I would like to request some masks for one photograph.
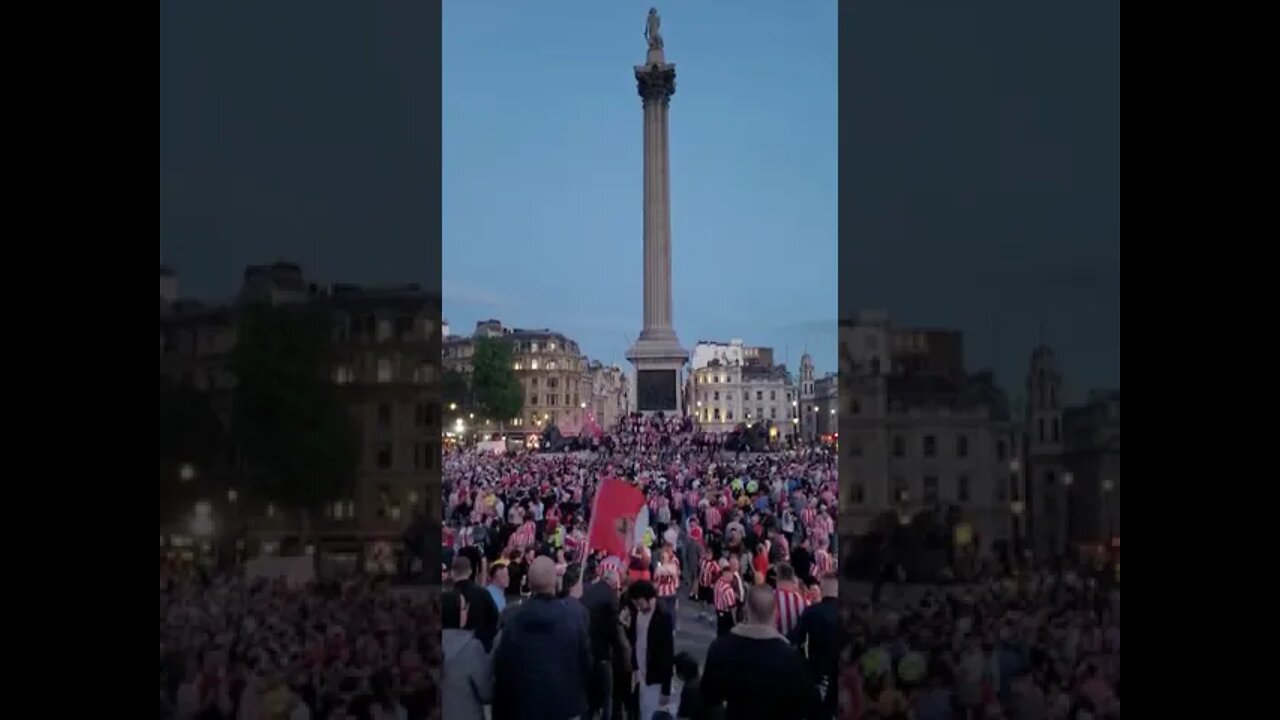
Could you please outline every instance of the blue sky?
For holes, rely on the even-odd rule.
[[[548,4],[519,0],[445,0],[443,14],[443,284],[446,316],[456,332],[468,332],[477,320],[494,317],[515,327],[550,327],[575,338],[590,357],[619,363],[641,327],[642,171],[641,106],[631,69],[646,56],[642,32],[649,3],[632,0],[559,0]],[[769,345],[794,369],[807,348],[821,372],[836,370],[837,256],[837,7],[835,2],[750,2],[672,3],[659,7],[668,62],[676,63],[678,76],[670,118],[674,325],[686,348],[701,339],[741,338],[749,344]]]

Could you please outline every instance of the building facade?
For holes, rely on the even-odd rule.
[[[581,352],[576,342],[560,333],[547,329],[529,330],[504,328],[499,320],[479,321],[472,336],[451,335],[442,343],[444,369],[457,371],[470,380],[475,343],[480,338],[501,339],[511,343],[515,373],[524,391],[523,408],[520,417],[504,419],[505,430],[519,432],[535,432],[554,423],[564,434],[573,435],[583,425],[594,396],[593,380],[588,367],[588,360]],[[497,420],[487,419],[491,425]]]
[[[781,366],[765,367],[746,363],[724,364],[714,358],[705,366],[691,372],[691,393],[695,421],[704,432],[717,433],[728,433],[741,424],[770,423],[777,430],[777,436],[785,439],[795,434],[798,395],[789,373]]]
[[[1027,508],[1031,551],[1040,558],[1099,551],[1118,545],[1120,530],[1120,391],[1094,391],[1083,405],[1068,406],[1063,402],[1064,382],[1053,351],[1042,344],[1032,352],[1027,375],[1026,447],[1027,465]]]
[[[594,421],[603,429],[607,430],[616,426],[630,411],[631,406],[630,393],[630,379],[625,370],[617,365],[605,365],[597,361],[590,361],[587,366],[591,385],[591,398],[589,405]]]
[[[229,421],[235,379],[230,362],[237,340],[237,325],[242,307],[254,303],[311,303],[327,309],[333,321],[333,382],[340,386],[362,431],[361,456],[352,497],[334,501],[313,523],[313,528],[333,553],[362,552],[367,541],[397,541],[414,516],[438,516],[440,472],[440,417],[438,389],[440,354],[440,298],[415,286],[380,288],[340,285],[323,288],[304,282],[300,268],[289,263],[247,268],[240,296],[232,303],[214,306],[179,300],[162,307],[160,374],[208,393],[216,411]],[[227,512],[262,540],[296,532],[297,518],[285,518],[270,498],[255,498],[241,492],[229,493]]]
[[[907,518],[923,511],[944,509],[957,514],[969,529],[980,553],[1007,552],[1013,540],[1014,428],[1007,401],[989,373],[968,374],[952,362],[932,361],[927,345],[931,332],[893,327],[885,311],[863,313],[840,324],[840,352],[839,399],[846,412],[839,414],[841,534],[857,536],[867,533],[877,518],[888,511]],[[953,337],[940,354],[950,353],[962,340]]]

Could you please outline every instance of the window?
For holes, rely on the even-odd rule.
[[[764,419],[764,413],[762,407],[757,407],[755,413],[755,417],[760,420]]]
[[[539,363],[537,359],[530,360],[530,369],[535,371],[539,369]]]
[[[1052,440],[1057,443],[1060,439],[1060,423],[1059,418],[1055,417],[1052,422]]]
[[[435,367],[427,363],[422,363],[415,368],[414,375],[414,379],[415,383],[424,384],[428,384],[434,381],[435,377]]]
[[[538,394],[533,392],[530,396],[529,404],[532,406],[538,406]]]
[[[734,418],[733,408],[729,408],[726,412],[726,419],[731,422]]]
[[[379,342],[384,342],[390,339],[392,334],[392,324],[390,320],[386,319],[379,319],[376,324],[376,340]]]
[[[718,407],[713,409],[713,418],[717,420],[720,419],[720,410]]]
[[[410,316],[396,318],[395,325],[395,334],[401,338],[407,338],[412,334],[413,326],[413,318]]]
[[[378,425],[384,428],[389,428],[392,423],[392,405],[384,403],[378,406],[377,415]]]
[[[964,458],[968,457],[968,439],[966,435],[961,434],[956,437],[956,454],[958,458]]]
[[[899,477],[892,480],[892,485],[894,489],[894,494],[893,496],[898,503],[905,503],[909,501],[910,497],[905,480]]]
[[[957,480],[957,500],[962,503],[967,503],[970,499],[970,482],[967,476],[962,475]]]
[[[376,374],[377,382],[382,383],[390,383],[393,379],[393,367],[390,359],[386,358],[378,358],[376,366]]]
[[[1007,451],[1005,442],[1002,440],[997,442],[996,451],[997,461],[1006,461]]]
[[[924,457],[935,457],[937,452],[937,441],[936,436],[928,435],[923,438],[923,453]]]
[[[578,393],[573,394],[572,404],[575,406],[579,406],[581,405],[580,401],[580,397]]]
[[[893,438],[893,456],[895,457],[902,458],[906,456],[906,443],[905,438],[898,436]]]
[[[850,497],[850,502],[853,504],[861,504],[864,500],[864,489],[861,483],[854,482],[849,485]]]
[[[428,428],[432,427],[434,419],[435,409],[430,403],[424,402],[418,402],[415,406],[415,426],[420,427]]]
[[[777,406],[770,406],[770,419],[777,419]]]
[[[1038,422],[1038,433],[1040,442],[1046,442],[1046,423],[1044,418],[1040,418]]]
[[[871,359],[871,374],[877,376],[881,373],[881,363],[880,358],[877,356]]]
[[[759,401],[763,401],[763,391],[757,390],[756,393],[756,400]]]
[[[546,370],[556,370],[558,364],[554,361],[548,361],[546,364]]]
[[[434,467],[436,451],[433,443],[419,443],[414,445],[414,469],[430,470]]]
[[[533,341],[529,343],[530,351],[531,352],[535,353],[539,351],[539,345],[537,341]]]
[[[1050,407],[1057,407],[1056,387],[1050,384],[1049,389],[1049,403]]]
[[[344,365],[336,366],[333,374],[334,382],[340,385],[350,384],[354,378],[351,368]]]
[[[785,398],[788,402],[792,400],[792,393],[788,390],[785,395]]]
[[[1048,488],[1053,488],[1056,484],[1056,477],[1053,471],[1047,471],[1044,478],[1045,482],[1045,486]]]
[[[376,463],[378,468],[384,470],[391,469],[393,462],[393,447],[389,444],[384,444],[378,449],[376,457]]]
[[[715,401],[719,401],[720,397],[720,395],[719,391],[715,391],[713,394],[713,400]]]
[[[744,390],[743,393],[743,400],[745,401],[749,401],[750,399],[750,393],[748,390]]]
[[[926,504],[935,504],[938,502],[939,488],[939,482],[937,476],[925,476],[923,480],[923,499]]]
[[[552,377],[547,379],[547,386],[549,389],[553,389],[557,388],[558,384],[558,378]],[[548,369],[552,369],[549,365]]]
[[[533,389],[537,389],[539,385],[539,379],[536,377],[530,377],[530,387]]]
[[[547,404],[550,406],[558,406],[558,394],[552,393],[547,396]]]
[[[770,393],[770,401],[776,401],[776,390],[771,390]]]
[[[553,341],[547,343],[547,351],[552,352],[556,351],[557,346],[555,342]]]

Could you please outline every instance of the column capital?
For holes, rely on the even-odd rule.
[[[675,64],[655,63],[649,65],[635,66],[638,93],[645,104],[656,101],[666,104],[675,92]]]

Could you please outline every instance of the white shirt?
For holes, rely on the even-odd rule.
[[[641,677],[644,677],[647,665],[648,633],[649,626],[653,616],[653,610],[647,613],[638,612],[636,616],[636,642],[635,646],[636,668],[641,673]]]

